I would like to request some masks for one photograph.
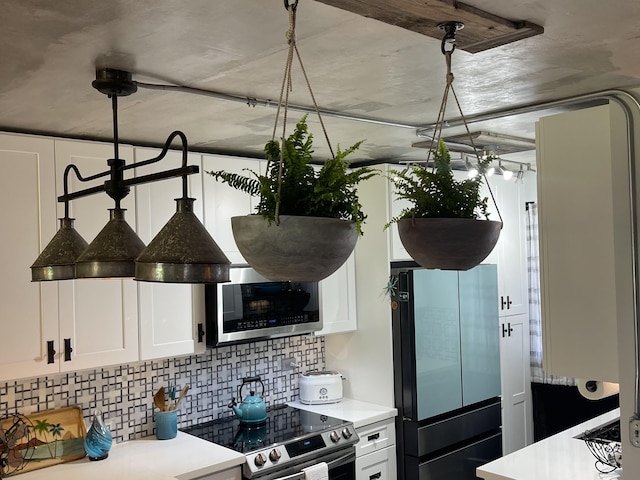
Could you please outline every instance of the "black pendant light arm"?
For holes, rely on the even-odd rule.
[[[64,195],[60,196],[57,200],[65,203],[65,213],[64,218],[69,218],[69,201],[74,198],[73,194],[69,194],[68,189],[68,180],[69,172],[73,170],[77,178],[82,182],[86,182],[90,181],[106,176],[111,172],[107,171],[88,177],[83,177],[80,172],[78,168],[75,164],[69,164],[65,169],[63,176],[63,185]],[[102,191],[101,189],[97,191]],[[92,192],[97,193],[99,192]]]
[[[120,175],[126,170],[155,163],[163,159],[166,155],[173,140],[177,137],[181,138],[182,146],[182,166],[178,168],[136,177],[129,179],[123,179],[119,181],[119,188],[125,188],[129,192],[129,187],[141,184],[148,183],[171,178],[182,177],[183,181],[183,197],[187,198],[187,176],[192,174],[199,173],[199,166],[195,165],[187,165],[188,145],[186,135],[180,131],[174,131],[167,139],[161,152],[158,156],[135,164],[123,165],[116,170],[120,173],[114,172],[114,159],[109,160],[112,169],[86,178],[82,177],[75,165],[69,165],[66,169],[73,169],[80,180],[85,181],[89,181],[94,179],[111,175],[112,179],[105,182],[104,184],[71,193],[68,193],[66,186],[66,178],[68,173],[65,171],[65,194],[57,198],[59,202],[65,202],[90,195],[107,191],[108,188],[113,186],[113,174]]]
[[[126,185],[132,185],[181,176],[183,184],[183,198],[188,198],[188,187],[187,176],[199,172],[199,167],[196,165],[187,166],[188,154],[188,143],[186,135],[181,131],[176,130],[169,135],[159,155],[153,158],[131,165],[123,167],[124,170],[131,168],[139,167],[155,163],[163,159],[166,155],[172,142],[176,137],[180,138],[182,145],[182,164],[181,168],[169,170],[153,174],[142,176],[122,182]]]

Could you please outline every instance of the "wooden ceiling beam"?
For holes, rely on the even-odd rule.
[[[445,34],[436,25],[450,21],[463,22],[464,28],[456,33],[456,47],[472,54],[544,33],[544,27],[527,21],[506,19],[471,6],[454,0],[317,0],[319,2],[435,38],[442,39]]]

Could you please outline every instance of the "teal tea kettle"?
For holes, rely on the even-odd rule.
[[[238,405],[234,397],[228,407],[232,409],[242,424],[257,424],[266,422],[266,404],[262,397],[264,394],[264,384],[259,376],[243,378],[243,382],[238,389],[238,398],[242,398],[242,390],[245,385],[256,382],[260,384],[262,388],[261,396],[255,395],[255,391],[250,390],[250,394],[240,401],[242,402]]]

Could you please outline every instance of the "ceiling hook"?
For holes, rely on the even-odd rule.
[[[455,50],[455,32],[464,28],[464,23],[455,21],[449,21],[447,22],[440,23],[436,26],[445,32],[441,45],[441,51],[443,55],[446,55],[447,51],[452,52]],[[446,46],[447,44],[451,45],[451,49],[447,50]]]
[[[298,1],[300,0],[295,0],[295,2],[291,4],[290,4],[288,0],[283,0],[284,6],[284,8],[288,11],[290,7],[295,11],[298,5]]]

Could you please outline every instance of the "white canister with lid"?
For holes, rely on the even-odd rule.
[[[300,402],[304,404],[319,404],[336,403],[341,401],[343,396],[343,391],[342,384],[343,378],[340,373],[333,371],[315,371],[302,374],[299,382],[300,394]]]

